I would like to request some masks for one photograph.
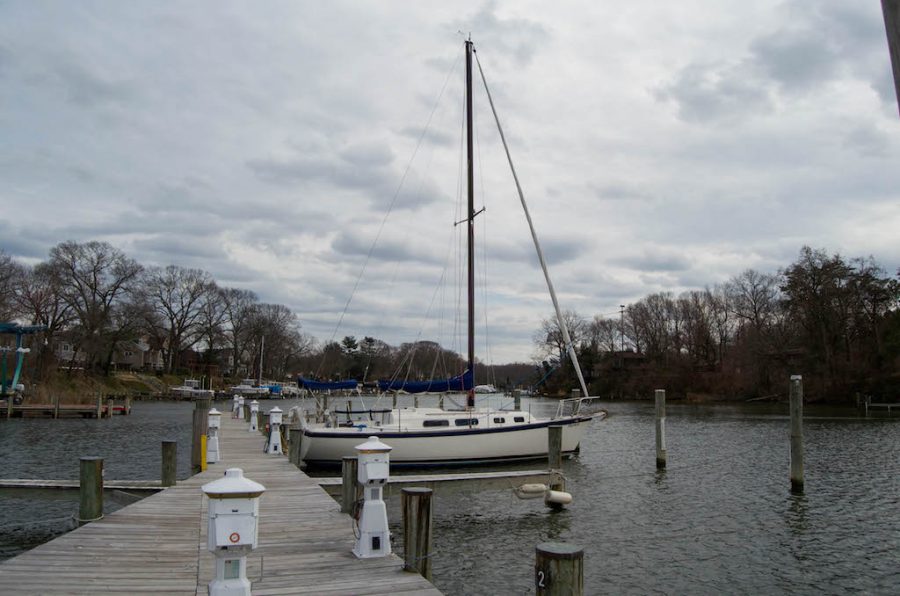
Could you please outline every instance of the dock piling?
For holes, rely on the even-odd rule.
[[[535,594],[539,596],[583,596],[584,592],[583,565],[583,548],[563,543],[546,542],[536,545],[535,567]]]
[[[803,435],[802,419],[803,407],[803,388],[801,375],[792,375],[790,381],[790,420],[791,424],[790,445],[790,469],[791,491],[795,493],[800,493],[804,492]]]
[[[566,490],[565,478],[562,473],[562,444],[563,426],[559,425],[550,425],[548,428],[548,465],[550,472],[549,487],[550,491],[563,492]],[[563,504],[556,502],[551,502],[547,497],[544,504],[552,509],[559,510],[563,508]]]
[[[102,418],[102,411],[103,401],[102,396],[98,395],[97,394],[96,411],[96,416],[95,416],[98,420]]]
[[[432,581],[432,499],[433,493],[432,489],[421,487],[402,488],[401,495],[401,501],[404,544],[404,570],[421,574],[425,579]]]
[[[54,396],[53,401],[54,408],[53,413],[53,418],[55,419],[59,419],[60,403],[59,395],[58,394]]]
[[[193,436],[192,441],[191,462],[192,474],[200,473],[206,464],[202,446],[205,442],[208,430],[208,412],[210,408],[210,398],[200,398],[195,401],[195,408],[193,412],[192,429]]]
[[[351,514],[356,500],[358,500],[360,491],[358,484],[358,460],[356,456],[343,456],[342,461],[341,512]]]
[[[114,409],[114,399],[110,398],[109,397],[106,401],[106,417],[108,418],[112,418]]]
[[[300,457],[302,437],[302,430],[296,423],[288,430],[289,458],[290,462],[299,468],[301,465]]]
[[[667,453],[665,432],[666,420],[666,405],[665,390],[655,390],[656,444],[656,468],[662,470],[666,468],[667,460]]]
[[[177,442],[168,440],[162,441],[161,446],[162,461],[161,466],[161,484],[163,487],[174,486],[176,483],[177,457]]]
[[[97,457],[80,457],[80,463],[79,514],[78,521],[80,525],[101,519],[103,515],[103,458]]]

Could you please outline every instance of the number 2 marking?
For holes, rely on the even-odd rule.
[[[543,571],[539,570],[537,573],[538,578],[537,585],[540,588],[544,588],[546,587],[544,583],[545,575]]]

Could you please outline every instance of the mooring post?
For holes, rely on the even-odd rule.
[[[103,400],[102,396],[98,394],[97,396],[96,409],[96,418],[101,420],[102,416],[102,412]]]
[[[404,570],[421,574],[428,581],[432,581],[432,565],[431,561],[432,551],[432,489],[421,487],[402,488],[401,495],[401,501],[404,544]]]
[[[300,452],[302,437],[302,430],[296,422],[289,430],[289,461],[296,466],[300,468]]]
[[[655,397],[656,439],[656,465],[657,469],[665,469],[667,462],[667,454],[665,432],[666,415],[665,400],[665,390],[655,390]]]
[[[59,416],[60,408],[60,403],[59,394],[55,395],[53,399],[54,407],[53,418],[58,420]]]
[[[547,542],[536,545],[535,567],[535,594],[539,596],[583,596],[584,592],[583,565],[583,549],[570,544],[551,542]]]
[[[6,396],[7,405],[7,409],[6,414],[7,419],[11,419],[12,417],[13,408],[14,402],[12,393]]]
[[[124,414],[126,415],[130,415],[132,406],[132,400],[131,396],[127,396],[125,397],[124,408]]]
[[[266,413],[261,410],[257,410],[256,414],[257,416],[257,430],[262,434],[266,435]]]
[[[106,400],[106,417],[108,418],[112,418],[114,409],[114,401],[111,397]]]
[[[514,408],[517,412],[521,410],[521,389],[513,389],[514,403]]]
[[[549,482],[548,486],[551,491],[565,491],[566,487],[565,478],[562,473],[562,448],[563,426],[559,425],[550,425],[548,428],[548,452]],[[559,510],[563,508],[563,504],[551,501],[545,498],[545,505],[553,509]]]
[[[162,457],[161,470],[161,484],[163,487],[174,486],[176,483],[177,459],[177,441],[166,440],[161,442],[161,453]]]
[[[250,413],[250,405],[248,404],[244,404],[243,409],[243,417],[245,422],[249,423],[251,414]]]
[[[208,412],[210,408],[210,398],[200,398],[195,401],[195,408],[193,412],[192,427],[192,433],[191,468],[193,474],[200,473],[206,465],[206,457],[203,449],[208,431]]]
[[[790,454],[791,460],[790,469],[791,491],[797,493],[802,493],[804,489],[803,438],[802,416],[803,410],[803,388],[801,375],[792,375],[790,386],[790,417],[791,423],[790,446]]]
[[[80,502],[78,522],[83,524],[101,519],[103,515],[103,458],[97,457],[80,457],[80,488],[79,492]]]
[[[358,499],[358,460],[356,456],[343,456],[342,459],[341,512],[351,514],[354,502]]]

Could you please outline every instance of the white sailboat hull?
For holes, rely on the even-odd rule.
[[[588,415],[548,420],[534,421],[528,424],[487,428],[432,430],[425,429],[403,430],[373,427],[355,428],[306,428],[303,433],[300,456],[307,464],[326,466],[340,465],[343,457],[357,455],[355,447],[372,435],[393,448],[390,457],[392,466],[418,467],[448,465],[466,465],[533,460],[548,457],[548,426],[563,425],[562,452],[569,455],[577,449],[585,429],[592,419]]]

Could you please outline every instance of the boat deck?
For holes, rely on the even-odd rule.
[[[207,549],[207,510],[200,486],[220,476],[227,467],[241,467],[247,477],[266,486],[260,504],[259,548],[248,557],[248,573],[254,594],[387,594],[428,595],[441,593],[420,575],[402,571],[403,561],[396,556],[359,560],[352,553],[354,538],[350,518],[340,512],[338,504],[311,479],[280,455],[264,455],[262,434],[248,432],[246,423],[223,415],[220,442],[223,461],[204,472],[14,558],[0,564],[0,593],[33,594],[129,594],[138,593],[205,594],[214,571],[214,557]]]

